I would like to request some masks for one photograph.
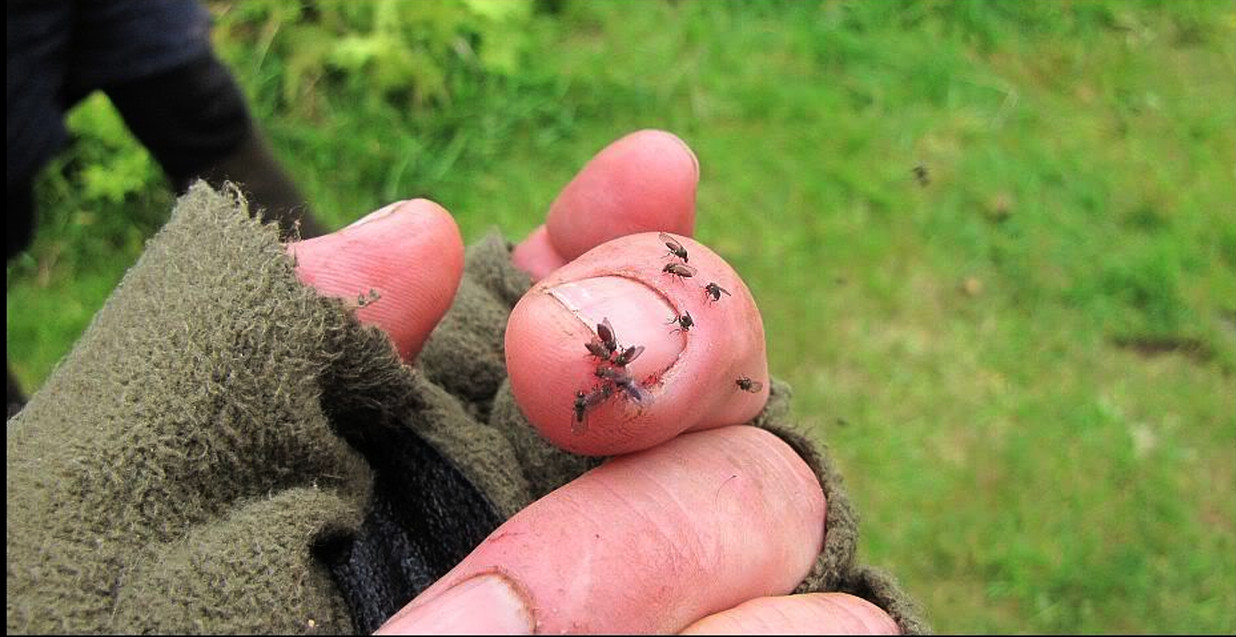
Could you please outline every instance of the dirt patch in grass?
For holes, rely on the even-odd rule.
[[[1197,338],[1178,336],[1120,336],[1112,338],[1112,343],[1120,348],[1133,351],[1145,357],[1153,357],[1171,354],[1180,354],[1200,363],[1204,363],[1213,359],[1214,351],[1208,344]]]

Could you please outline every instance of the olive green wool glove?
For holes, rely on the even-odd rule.
[[[239,199],[199,184],[180,200],[173,215],[45,385],[8,425],[7,628],[9,632],[370,632],[454,565],[506,518],[599,463],[558,449],[541,438],[517,408],[504,371],[503,340],[506,317],[531,282],[510,264],[510,246],[493,235],[471,248],[455,303],[411,367],[404,365],[384,333],[355,321],[355,304],[324,298],[299,282],[275,228],[252,222]],[[788,421],[788,387],[774,381],[768,405],[753,423],[780,436],[802,456],[818,476],[827,500],[827,531],[822,553],[798,591],[846,591],[868,599],[889,613],[906,633],[927,631],[910,601],[886,575],[855,563],[856,519],[828,457]]]

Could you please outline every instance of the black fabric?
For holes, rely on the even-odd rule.
[[[63,105],[62,96],[68,58],[68,46],[72,31],[71,7],[67,3],[27,1],[23,2],[9,2],[6,6],[6,32],[7,52],[6,75],[6,128],[7,146],[6,169],[10,194],[15,184],[28,186],[29,179],[66,142],[67,134],[62,121]]]
[[[195,175],[218,187],[229,181],[243,192],[252,204],[252,212],[264,220],[278,222],[284,240],[306,239],[326,234],[327,230],[314,216],[303,196],[290,177],[283,169],[255,128],[232,154]],[[186,187],[185,180],[175,180],[175,187],[179,190]]]
[[[194,0],[145,0],[141,2],[116,2],[108,0],[17,0],[6,4],[7,68],[6,95],[8,259],[28,246],[34,221],[30,193],[33,178],[69,138],[63,121],[66,112],[91,92],[104,89],[136,137],[149,149],[181,193],[193,177],[233,154],[251,135],[253,127],[243,96],[228,70],[213,55],[209,39],[210,17],[204,7]]]
[[[372,497],[359,532],[352,537],[342,535],[324,542],[314,552],[328,567],[351,612],[356,630],[369,634],[461,560],[503,522],[495,507],[449,460],[408,429],[389,428],[379,436],[355,437],[348,441],[364,455],[374,469],[375,481]],[[365,428],[347,428],[343,430],[360,431]]]
[[[10,184],[7,190],[6,261],[11,261],[15,256],[28,247],[32,236],[32,198],[30,182]],[[24,406],[26,399],[6,357],[7,386],[6,391],[6,418],[11,418]]]
[[[6,239],[6,261],[12,260],[15,256],[26,249],[29,245],[32,238],[33,213],[32,190],[30,181],[9,184],[6,193],[7,204]]]
[[[110,0],[12,0],[6,3],[6,39],[7,175],[9,184],[30,179],[67,140],[62,115],[78,100],[100,87],[125,83],[169,70],[209,53],[209,12],[194,0],[145,0],[141,2],[117,2]]]
[[[7,368],[6,409],[7,413],[6,418],[12,418],[15,414],[19,412],[26,402],[26,398],[20,387],[20,386],[13,373],[11,368]]]
[[[179,192],[186,190],[191,179],[234,153],[251,134],[253,127],[244,97],[229,71],[213,54],[208,53],[173,69],[135,81],[108,85],[103,88],[131,130],[163,168]]]

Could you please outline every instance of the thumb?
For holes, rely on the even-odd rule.
[[[538,280],[596,246],[619,237],[647,231],[665,231],[692,237],[694,227],[696,191],[699,179],[699,162],[686,143],[671,133],[655,130],[643,130],[628,135],[612,143],[595,156],[562,191],[551,206],[546,222],[516,247],[512,256],[515,264]]]
[[[289,244],[286,249],[296,258],[298,279],[325,295],[345,298],[358,305],[357,318],[363,323],[375,325],[387,333],[405,362],[414,359],[430,333],[450,306],[459,284],[463,266],[463,247],[458,228],[449,213],[442,207],[428,200],[419,199],[391,204],[332,234]]]

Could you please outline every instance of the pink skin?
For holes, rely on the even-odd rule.
[[[358,309],[357,316],[363,322],[377,325],[389,334],[401,356],[410,362],[420,350],[429,334],[450,306],[462,276],[464,250],[458,228],[450,214],[436,203],[420,199],[389,205],[335,233],[291,244],[286,248],[297,260],[297,274],[301,281],[316,288],[325,296],[339,297],[354,305],[358,296],[373,290],[380,294],[378,300]]]
[[[506,335],[507,364],[514,394],[525,415],[546,438],[563,448],[580,454],[611,455],[651,447],[684,432],[745,422],[755,416],[765,403],[769,392],[763,327],[757,307],[742,279],[715,253],[691,239],[679,236],[699,274],[686,280],[661,271],[665,263],[678,262],[675,257],[663,258],[665,246],[654,231],[615,239],[596,247],[538,282],[513,310]],[[651,406],[641,408],[620,395],[588,413],[588,429],[581,436],[572,432],[574,394],[598,383],[593,374],[598,361],[588,355],[583,345],[594,337],[594,326],[608,316],[622,345],[645,345],[646,351],[628,368],[656,399]],[[593,285],[599,280],[610,286],[630,287],[622,297],[594,299],[571,288],[573,298],[565,302],[554,293],[565,284]],[[688,311],[696,322],[689,331],[670,334],[678,325],[667,325],[668,319]],[[733,295],[712,303],[702,289],[709,280],[729,290]],[[757,394],[739,390],[734,380],[745,375],[765,384]],[[630,283],[626,286],[599,277],[617,277]],[[635,294],[650,297],[641,302],[629,302]]]
[[[832,596],[827,610],[815,596],[785,596],[802,577],[819,548],[824,533],[824,498],[816,480],[799,456],[776,437],[748,427],[720,425],[742,422],[758,411],[768,395],[734,391],[731,376],[746,375],[767,384],[763,332],[757,308],[741,279],[708,248],[683,237],[699,276],[678,282],[659,270],[671,260],[654,231],[688,236],[693,226],[698,163],[680,140],[661,131],[640,131],[616,142],[592,160],[555,202],[548,222],[515,249],[514,262],[543,281],[520,302],[508,325],[508,352],[516,397],[549,438],[576,450],[594,453],[644,449],[613,460],[531,505],[507,522],[449,574],[406,607],[382,631],[504,633],[571,630],[636,631],[716,630],[758,626],[769,632],[885,631],[892,622],[883,612],[851,596]],[[462,242],[449,213],[430,201],[396,203],[339,232],[288,246],[302,282],[350,303],[373,287],[382,297],[357,311],[360,320],[385,330],[404,359],[411,362],[450,303],[462,272]],[[642,411],[614,400],[589,414],[588,434],[570,435],[570,395],[587,382],[593,366],[583,346],[603,317],[609,317],[621,342],[649,348],[630,368],[642,379],[661,372],[655,403]],[[698,323],[688,334],[670,334],[669,316],[688,309]],[[713,280],[734,294],[713,304],[706,300],[702,286]]]
[[[802,595],[756,598],[731,609],[712,615],[696,622],[680,633],[686,635],[706,634],[719,635],[787,634],[821,635],[832,634],[844,635],[857,634],[890,635],[900,634],[900,630],[891,617],[866,600],[842,593],[815,593]]]
[[[551,206],[545,225],[538,228],[515,249],[514,262],[538,279],[602,243],[626,235],[655,229],[690,237],[694,228],[696,187],[699,177],[699,162],[683,141],[670,133],[654,130],[643,130],[628,135],[612,143],[595,156],[563,190]]]
[[[786,444],[767,432],[749,427],[730,427],[685,435],[652,449],[613,460],[532,504],[500,527],[463,562],[418,597],[384,628],[395,631],[421,620],[416,610],[433,602],[448,589],[481,574],[499,572],[517,585],[526,607],[537,632],[667,633],[680,630],[698,619],[756,597],[788,594],[809,571],[823,541],[824,498],[813,475]]]
[[[542,278],[554,270],[566,264],[567,260],[560,256],[549,240],[548,229],[544,224],[536,229],[522,242],[515,247],[512,258],[517,265],[532,275],[534,279]]]

